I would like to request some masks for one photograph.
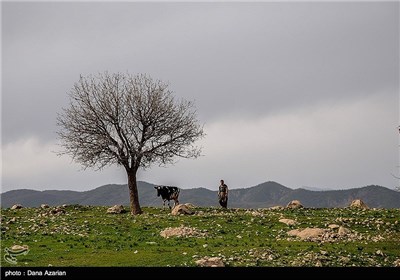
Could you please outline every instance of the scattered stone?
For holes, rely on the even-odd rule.
[[[55,207],[57,208],[54,208],[50,210],[50,214],[57,215],[61,214],[65,214],[65,210],[59,207]]]
[[[11,209],[12,210],[22,209],[24,207],[20,204],[16,204],[12,206]]]
[[[336,229],[339,228],[339,225],[335,224],[332,224],[328,225],[328,228],[332,229]]]
[[[342,226],[340,226],[338,232],[338,233],[340,236],[344,236],[350,234],[351,234],[351,230]]]
[[[203,267],[223,267],[225,266],[221,258],[217,257],[205,257],[196,261],[195,262],[198,266]]]
[[[295,236],[300,238],[303,240],[308,239],[319,238],[323,236],[326,232],[326,230],[325,229],[317,228],[307,228],[303,229],[295,229],[288,232],[286,233],[291,236]]]
[[[400,259],[396,259],[393,263],[394,267],[400,267]]]
[[[107,209],[107,213],[110,214],[118,214],[125,213],[126,211],[123,206],[124,205],[115,205]]]
[[[251,211],[251,215],[254,217],[262,217],[263,215],[264,214],[258,211]]]
[[[169,227],[160,232],[160,235],[165,238],[174,237],[201,237],[206,235],[206,234],[201,232],[194,228],[188,227],[182,225],[179,227],[174,227],[176,228]]]
[[[176,205],[172,210],[171,214],[174,215],[178,215],[180,214],[185,215],[189,215],[194,214],[194,211],[189,208],[189,207],[184,204],[178,204],[180,205]]]
[[[47,204],[41,204],[40,208],[45,209],[45,208],[49,208],[49,205]]]
[[[278,221],[287,225],[290,226],[298,224],[297,221],[291,219],[287,219],[283,218],[285,219],[281,219]]]
[[[282,206],[273,206],[266,209],[270,210],[282,210],[285,208]]]
[[[349,207],[353,208],[368,209],[370,208],[360,199],[357,199],[352,201]]]
[[[294,200],[290,202],[289,202],[286,207],[286,208],[290,209],[294,209],[303,208],[303,206],[299,200]]]
[[[380,250],[378,250],[374,253],[379,256],[383,257],[386,255]]]
[[[7,222],[5,223],[8,224],[12,224],[16,222],[16,218],[14,217],[12,218]]]
[[[350,262],[350,258],[345,256],[341,256],[339,259],[340,262],[346,264]]]

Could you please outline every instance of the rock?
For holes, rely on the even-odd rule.
[[[107,213],[110,214],[118,214],[125,213],[126,211],[123,206],[124,205],[115,205],[107,209]]]
[[[185,203],[184,205],[189,208],[194,209],[192,208],[196,208],[196,206],[190,203]]]
[[[194,211],[189,208],[189,207],[184,204],[179,204],[174,207],[171,212],[172,215],[180,215],[178,214],[189,215],[194,214]]]
[[[273,206],[266,209],[273,210],[282,210],[285,208],[282,206]]]
[[[5,223],[8,224],[14,224],[16,222],[16,218],[14,217],[12,218],[7,222]]]
[[[360,199],[357,199],[352,201],[349,207],[353,208],[368,209],[370,208]]]
[[[351,234],[351,230],[342,226],[340,226],[338,232],[339,235],[342,236],[346,235]]]
[[[49,205],[47,204],[41,204],[40,208],[45,209],[45,208],[49,208]]]
[[[325,229],[317,228],[306,228],[302,230],[298,229],[292,230],[286,233],[289,235],[292,236],[300,237],[302,240],[307,239],[321,238],[326,232],[326,230]]]
[[[331,224],[327,226],[329,227],[327,228],[334,229],[339,228],[339,225],[335,224]]]
[[[285,219],[280,219],[279,222],[283,223],[290,226],[292,225],[296,225],[297,223],[297,221],[291,219],[287,219],[283,218]]]
[[[12,210],[22,209],[24,207],[20,204],[16,204],[12,206],[11,209]]]
[[[199,237],[207,235],[204,233],[199,232],[197,229],[189,227],[186,227],[182,225],[179,227],[174,227],[176,228],[169,227],[160,232],[160,235],[165,238],[174,237],[190,237],[197,236]]]
[[[15,252],[25,251],[29,249],[29,246],[27,245],[13,245],[10,249]]]
[[[339,259],[340,262],[344,264],[346,264],[350,262],[352,260],[350,258],[345,256],[341,256]]]
[[[294,200],[290,202],[289,202],[286,207],[286,208],[293,209],[303,208],[303,206],[299,200]]]
[[[378,250],[374,253],[379,256],[383,257],[386,255],[380,250]]]
[[[393,266],[396,267],[400,267],[400,259],[396,259],[393,263]]]
[[[223,267],[225,266],[221,258],[217,257],[205,257],[196,261],[195,262],[198,266],[203,267]]]
[[[59,207],[55,207],[57,208],[54,208],[50,210],[50,214],[57,215],[61,214],[65,214],[65,210]]]

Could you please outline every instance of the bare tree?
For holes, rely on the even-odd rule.
[[[201,148],[194,146],[194,142],[204,136],[203,129],[196,117],[193,102],[183,100],[177,101],[166,83],[152,78],[143,74],[136,75],[116,73],[110,74],[106,72],[97,76],[80,77],[79,81],[75,83],[70,93],[70,101],[69,108],[64,108],[57,118],[57,124],[60,128],[57,133],[61,142],[62,151],[58,153],[71,155],[73,160],[83,165],[84,169],[93,167],[99,170],[106,166],[114,164],[123,166],[127,173],[131,212],[133,216],[142,213],[139,201],[137,185],[137,173],[140,168],[145,169],[156,163],[161,166],[175,162],[174,157],[193,158],[200,156]]]

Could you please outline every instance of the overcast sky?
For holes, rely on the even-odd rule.
[[[2,147],[2,192],[18,188],[88,190],[110,183],[126,184],[126,172],[116,165],[100,171],[83,170],[67,156],[57,157],[56,117],[63,107],[68,107],[68,93],[79,76],[107,71],[112,72],[146,73],[156,79],[167,81],[176,96],[195,101],[199,119],[207,136],[197,144],[203,147],[202,157],[195,159],[181,159],[174,165],[139,172],[138,178],[149,183],[178,186],[182,188],[204,187],[216,190],[222,178],[230,188],[250,187],[266,181],[275,181],[291,188],[308,187],[327,189],[342,189],[377,184],[393,189],[400,183],[390,174],[399,175],[399,136],[397,130],[399,123],[399,2],[339,2],[333,3],[305,2],[205,3],[165,2],[151,3],[129,2],[120,3],[38,2],[2,2]]]

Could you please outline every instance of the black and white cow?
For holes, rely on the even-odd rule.
[[[156,186],[154,187],[157,191],[157,196],[161,196],[161,197],[163,201],[163,207],[165,207],[166,200],[167,202],[168,200],[168,205],[171,210],[170,200],[174,200],[174,206],[179,204],[178,198],[179,196],[180,190],[178,187],[170,186]]]

